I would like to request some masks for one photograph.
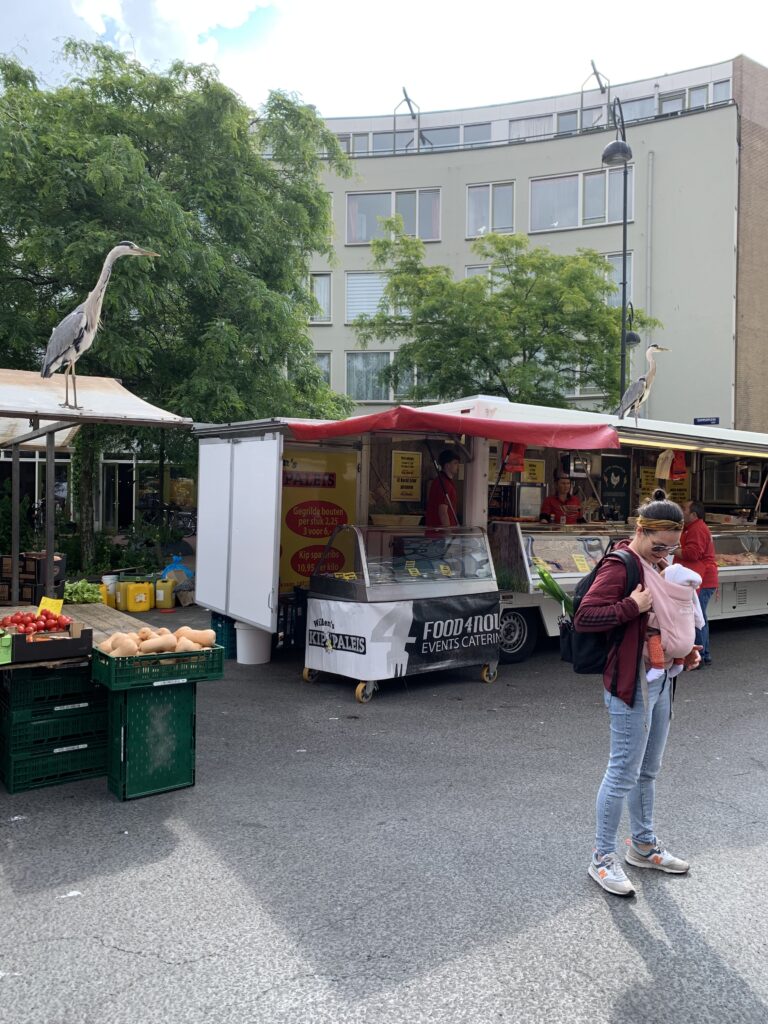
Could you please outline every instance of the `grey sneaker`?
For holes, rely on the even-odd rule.
[[[617,854],[612,852],[605,855],[599,859],[593,854],[587,873],[606,891],[619,896],[629,897],[635,894],[635,889],[623,870]]]
[[[673,874],[684,874],[688,872],[690,866],[688,862],[671,854],[657,843],[658,844],[646,852],[640,851],[633,843],[629,844],[625,857],[626,862],[635,867],[654,869]]]

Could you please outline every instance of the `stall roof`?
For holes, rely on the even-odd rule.
[[[191,427],[192,421],[154,406],[133,394],[112,378],[77,376],[78,400],[82,407],[78,409],[62,407],[65,386],[62,374],[45,379],[34,371],[0,369],[0,446],[6,446],[29,430],[24,420],[33,421],[39,426],[59,424],[72,424],[71,428],[57,431],[57,447],[67,446],[77,426],[87,422],[111,423],[134,426]]]
[[[0,417],[0,448],[12,445],[16,438],[20,437],[30,431],[26,420],[18,418],[10,418]],[[71,424],[61,430],[57,430],[55,434],[55,446],[57,450],[67,449],[71,446],[79,428],[78,424]],[[33,449],[44,450],[46,446],[45,436],[41,436],[22,443],[20,447],[26,449]],[[41,420],[40,427],[45,428],[53,425],[53,421]]]
[[[558,415],[562,410],[547,410],[554,414],[548,421],[492,415],[492,410],[474,406],[476,399],[468,399],[466,407],[456,402],[456,409],[434,406],[415,408],[403,405],[381,412],[335,421],[280,418],[224,426],[198,425],[195,432],[200,436],[230,436],[279,430],[290,434],[296,440],[322,440],[359,435],[372,432],[404,433],[427,432],[476,436],[530,446],[557,447],[584,449],[619,448],[618,436],[612,426],[586,418],[584,422],[573,423],[560,420]]]

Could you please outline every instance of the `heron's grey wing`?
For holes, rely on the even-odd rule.
[[[74,362],[78,358],[80,345],[85,335],[88,325],[84,304],[80,304],[71,312],[54,328],[50,337],[44,357],[40,376],[49,377],[66,362]]]
[[[645,377],[641,377],[629,385],[622,397],[617,410],[617,415],[621,418],[642,398],[645,387]]]

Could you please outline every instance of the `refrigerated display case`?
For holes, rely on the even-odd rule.
[[[366,703],[382,680],[460,666],[481,665],[483,681],[490,682],[496,678],[498,662],[499,594],[486,532],[478,528],[427,529],[370,527],[345,525],[334,530],[310,580],[304,677],[311,681],[321,672],[331,672],[357,680],[356,700]]]
[[[707,619],[712,620],[731,617],[742,617],[768,613],[768,531],[757,528],[736,528],[712,533],[719,578],[718,590],[713,596],[707,608]]]

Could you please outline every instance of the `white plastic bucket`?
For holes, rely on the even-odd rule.
[[[272,634],[260,628],[241,622],[235,621],[236,637],[237,659],[238,664],[252,665],[268,663],[271,658]]]
[[[101,579],[102,583],[106,586],[108,593],[115,597],[116,587],[119,577],[116,573],[115,575],[103,575]]]

